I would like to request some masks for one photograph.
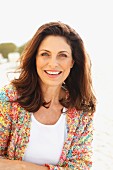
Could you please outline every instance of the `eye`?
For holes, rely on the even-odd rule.
[[[62,53],[58,55],[61,57],[67,58],[66,57],[68,56],[66,54]]]
[[[42,55],[40,56],[48,56],[50,55],[46,52],[44,52],[40,54]]]

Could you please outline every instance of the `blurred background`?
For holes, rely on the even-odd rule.
[[[95,115],[94,126],[95,130],[94,133],[93,148],[94,152],[93,157],[93,170],[113,170],[113,108],[112,110],[113,102],[113,38],[113,11],[112,0],[74,0],[56,0],[58,1],[48,0],[49,1],[42,0],[36,1],[38,0],[0,0],[0,87],[4,86],[4,85],[9,83],[14,77],[19,75],[14,73],[14,71],[19,65],[19,59],[25,45],[28,41],[34,34],[39,26],[46,22],[55,21],[61,21],[68,24],[73,27],[80,35],[84,41],[84,43],[92,61],[92,73],[94,88],[97,98],[97,109]]]

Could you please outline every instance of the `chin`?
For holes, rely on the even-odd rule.
[[[54,87],[58,87],[56,86],[61,87],[62,85],[62,83],[53,82],[45,83],[43,81],[43,86]]]

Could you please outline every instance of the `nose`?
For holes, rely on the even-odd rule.
[[[56,67],[58,64],[57,57],[55,56],[51,56],[51,58],[49,60],[49,66],[54,67]]]

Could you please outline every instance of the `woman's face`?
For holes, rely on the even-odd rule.
[[[41,43],[38,50],[36,57],[36,64],[37,72],[40,78],[42,85],[51,86],[61,86],[62,84],[68,76],[73,65],[73,62],[71,48],[67,43],[65,39],[65,38],[58,36],[47,36]]]

